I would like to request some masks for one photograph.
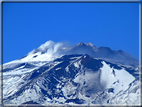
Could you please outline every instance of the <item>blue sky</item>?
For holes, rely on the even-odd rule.
[[[42,44],[49,40],[56,42],[67,41],[73,44],[76,44],[80,42],[85,42],[85,43],[89,42],[93,43],[96,47],[104,46],[109,47],[113,50],[122,50],[126,52],[137,59],[139,59],[139,3],[3,3],[3,63],[18,59],[24,56],[34,49],[38,48]]]

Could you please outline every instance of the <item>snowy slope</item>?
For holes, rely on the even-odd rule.
[[[4,72],[4,103],[7,104],[20,104],[28,101],[32,101],[36,102],[40,104],[75,104],[95,104],[104,104],[108,102],[106,101],[112,98],[113,98],[117,95],[118,96],[120,92],[128,90],[130,88],[129,86],[135,79],[135,77],[129,73],[123,68],[121,67],[111,66],[111,63],[107,64],[108,63],[104,61],[99,59],[92,58],[88,55],[65,55],[60,58],[56,59],[53,61],[47,63],[39,67],[34,67],[34,69],[30,69],[25,73],[21,75],[15,74],[12,73],[11,75]],[[99,102],[97,101],[98,95],[104,91],[109,89],[112,91],[113,89],[113,94],[108,94],[108,98]],[[139,95],[140,94],[136,94],[133,98],[138,99]],[[112,101],[108,104],[112,104],[116,101],[111,100]],[[139,104],[140,102],[138,101],[136,102],[133,103]],[[135,87],[139,86],[138,82]],[[126,74],[128,79],[125,78]],[[15,71],[18,72],[22,72],[20,71]],[[120,69],[115,69],[118,68]]]
[[[92,55],[86,54],[87,52],[93,54],[94,52],[98,52],[99,48],[90,43],[79,43],[76,47],[70,48],[61,43],[56,43],[52,41],[48,41],[42,45],[38,48],[32,51],[24,57],[20,59],[7,63],[3,65],[3,100],[4,104],[17,104],[19,105],[26,102],[35,102],[39,104],[46,105],[92,105],[96,104],[101,105],[109,104],[113,105],[120,104],[127,105],[131,104],[140,105],[140,88],[139,73],[139,69],[134,66],[130,65],[125,66],[121,63],[118,64],[113,61],[109,60],[105,58],[92,57]],[[80,50],[82,51],[85,49],[84,53],[76,53],[76,50]],[[68,52],[73,52],[76,54],[70,53]]]

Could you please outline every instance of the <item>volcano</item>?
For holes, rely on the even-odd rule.
[[[4,105],[10,105],[35,104],[39,104],[43,106],[50,105],[133,105],[140,105],[140,89],[139,66],[139,62],[134,58],[125,52],[121,50],[116,51],[112,50],[108,47],[97,47],[90,43],[84,43],[82,42],[73,47],[67,47],[60,43],[56,43],[52,41],[48,41],[44,44],[30,52],[25,56],[19,59],[3,64],[3,101]]]

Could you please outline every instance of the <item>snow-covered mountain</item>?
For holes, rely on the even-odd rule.
[[[114,51],[106,47],[102,47],[98,48],[90,43],[80,43],[73,47],[68,47],[61,43],[56,43],[52,41],[48,41],[42,45],[38,48],[32,51],[24,57],[20,59],[7,63],[3,65],[3,102],[6,106],[6,104],[17,104],[19,105],[32,102],[32,104],[51,105],[104,105],[108,104],[115,105],[127,105],[131,104],[140,105],[140,85],[139,74],[138,61],[129,55],[122,51]]]

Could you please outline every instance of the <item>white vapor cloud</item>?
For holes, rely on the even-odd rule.
[[[57,42],[54,46],[54,52],[55,54],[58,50],[58,49],[64,44],[60,42],[58,44]]]
[[[65,42],[58,42],[56,43],[50,40],[46,42],[38,47],[39,48],[32,50],[34,51],[29,52],[27,56],[21,59],[23,61],[50,61],[55,59],[63,55],[64,53],[65,55],[65,51],[71,49],[71,45],[70,47],[69,43]]]
[[[64,43],[60,42],[58,42],[56,43],[50,40],[40,46],[38,49],[40,52],[43,52],[44,50],[45,54],[51,55],[56,54],[61,47],[62,46],[64,45],[65,47]]]

